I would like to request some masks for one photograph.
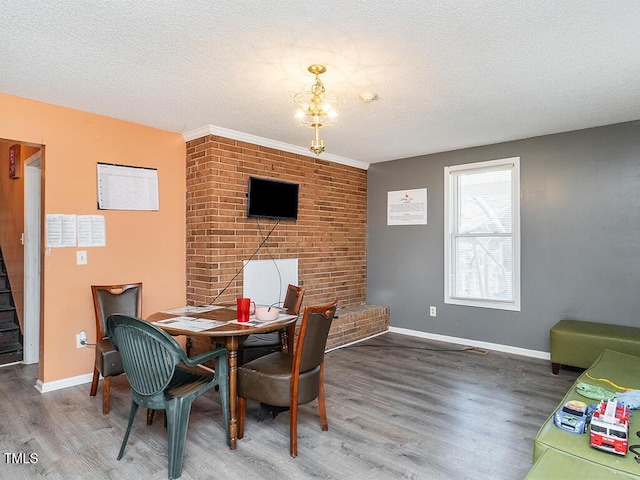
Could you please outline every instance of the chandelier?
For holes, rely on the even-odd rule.
[[[331,94],[327,93],[324,85],[318,76],[327,71],[326,67],[318,64],[314,64],[308,67],[308,71],[315,75],[315,81],[309,91],[305,90],[294,95],[293,100],[298,106],[296,117],[299,121],[299,125],[308,127],[314,129],[315,136],[311,143],[310,150],[318,156],[325,151],[324,141],[320,139],[320,129],[324,126],[328,126],[332,125],[337,115],[335,107],[338,103],[338,98]]]

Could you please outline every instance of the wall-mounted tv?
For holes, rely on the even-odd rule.
[[[247,216],[251,217],[293,220],[297,219],[299,184],[276,180],[254,177],[250,177],[248,187],[248,196]]]

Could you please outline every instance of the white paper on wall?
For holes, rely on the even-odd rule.
[[[78,246],[81,247],[91,247],[106,246],[105,223],[105,219],[103,215],[78,215],[77,222]]]
[[[57,247],[76,247],[76,215],[72,214],[46,214],[46,232],[47,246],[48,248]]]

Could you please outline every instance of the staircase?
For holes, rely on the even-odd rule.
[[[22,361],[23,357],[22,335],[20,331],[10,287],[1,251],[0,252],[0,366],[3,365]]]

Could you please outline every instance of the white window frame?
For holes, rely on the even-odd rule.
[[[444,172],[444,285],[445,296],[444,303],[449,304],[517,311],[521,311],[521,293],[520,264],[521,260],[520,243],[520,157],[501,159],[445,167]],[[454,182],[456,173],[467,171],[475,171],[507,167],[512,166],[512,232],[513,264],[512,279],[513,299],[509,301],[502,301],[483,299],[472,299],[455,297],[451,295],[453,282],[455,281],[454,260],[452,256],[455,252],[454,245],[457,233],[455,232],[457,203],[455,196],[458,190]]]

